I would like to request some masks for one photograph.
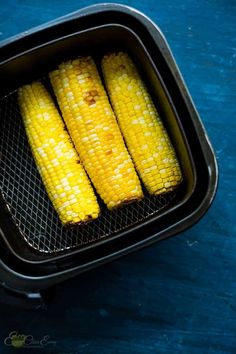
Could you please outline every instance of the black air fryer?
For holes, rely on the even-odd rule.
[[[44,306],[51,288],[56,284],[99,265],[176,234],[197,222],[209,207],[215,194],[217,182],[217,164],[208,138],[165,39],[157,26],[141,13],[127,6],[111,4],[99,4],[76,12],[0,43],[0,77],[3,84],[0,89],[0,290],[0,301],[34,307]],[[100,60],[103,54],[114,50],[121,50],[129,53],[137,65],[154,101],[158,103],[158,109],[177,153],[183,175],[183,182],[176,191],[156,197],[147,194],[141,202],[128,205],[111,213],[104,206],[101,218],[88,224],[72,228],[63,227],[47,196],[30,151],[16,100],[16,91],[19,86],[37,79],[45,79],[48,72],[61,62],[80,55],[92,55],[96,60]]]

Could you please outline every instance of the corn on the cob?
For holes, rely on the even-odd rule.
[[[97,218],[99,214],[99,207],[93,190],[89,180],[80,162],[76,151],[73,146],[62,120],[49,94],[43,85],[39,82],[34,82],[30,85],[26,85],[18,90],[18,100],[27,135],[36,164],[49,197],[63,224],[74,224]]]
[[[176,155],[166,131],[160,119],[159,115],[149,94],[131,58],[126,53],[120,52],[105,55],[102,61],[102,68],[105,82],[112,105],[117,117],[119,125],[138,173],[149,193],[156,195],[170,191],[176,187],[182,180],[181,172]]]
[[[81,57],[81,58],[61,64],[58,69],[49,74],[51,82],[56,96],[65,122],[83,164],[97,191],[109,209],[113,209],[125,203],[140,199],[143,195],[140,183],[132,162],[131,158],[126,148],[114,114],[103,86],[95,64],[91,57]]]

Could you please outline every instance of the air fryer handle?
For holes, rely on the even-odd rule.
[[[43,291],[27,292],[10,288],[6,284],[2,283],[0,283],[0,303],[8,304],[9,305],[23,308],[28,309],[46,309],[54,294],[54,289],[51,288]]]

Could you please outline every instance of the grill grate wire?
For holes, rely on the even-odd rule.
[[[73,228],[63,227],[47,195],[36,167],[29,146],[17,103],[16,91],[15,91],[0,99],[0,190],[6,203],[21,234],[29,246],[40,252],[47,253],[52,253],[70,249],[77,247],[81,247],[105,238],[110,238],[118,232],[142,222],[170,204],[176,196],[176,192],[171,192],[165,195],[159,196],[154,196],[146,195],[142,201],[125,206],[115,211],[109,211],[100,200],[101,210],[101,217],[85,225],[81,225]]]

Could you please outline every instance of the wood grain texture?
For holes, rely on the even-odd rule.
[[[215,149],[220,169],[220,179],[218,192],[212,208],[197,225],[177,236],[134,254],[76,278],[60,285],[54,302],[47,312],[32,312],[0,306],[0,343],[1,353],[15,352],[4,346],[3,341],[10,331],[16,330],[39,338],[46,334],[56,341],[55,350],[45,349],[44,353],[89,353],[110,354],[114,353],[203,354],[236,354],[236,228],[235,224],[236,198],[235,176],[236,172],[236,36],[236,2],[232,0],[194,0],[177,1],[131,0],[129,5],[137,8],[153,19],[163,31],[169,43],[195,103]],[[94,2],[90,1],[9,0],[0,4],[0,30],[2,39]],[[25,348],[24,353],[31,352]]]

